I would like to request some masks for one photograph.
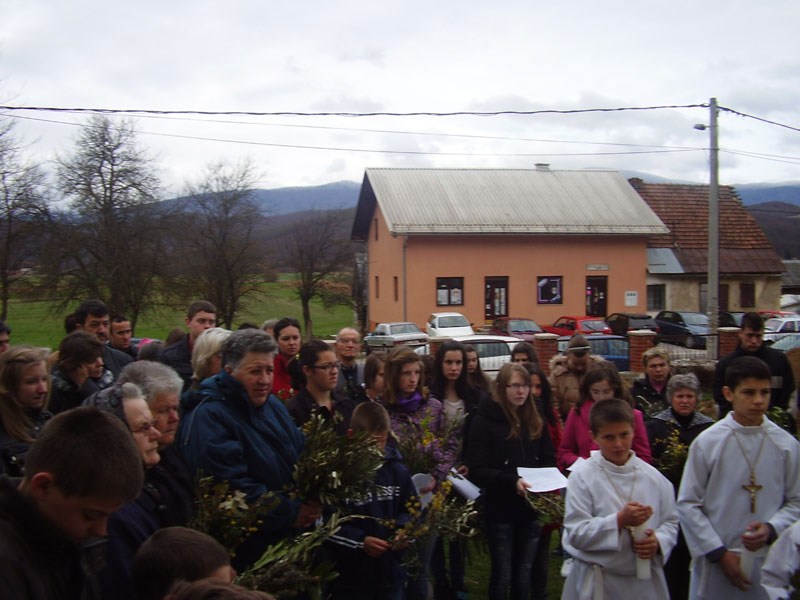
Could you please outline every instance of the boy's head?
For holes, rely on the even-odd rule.
[[[380,444],[381,448],[385,447],[389,432],[391,428],[390,418],[388,413],[382,405],[375,402],[364,402],[357,405],[351,416],[350,427],[353,432],[363,431],[374,437]]]
[[[26,458],[26,474],[19,490],[34,501],[39,509],[63,535],[74,541],[105,536],[108,517],[126,503],[136,498],[141,491],[144,477],[141,457],[133,438],[123,422],[111,414],[92,407],[81,407],[60,414],[49,421],[36,440]]]
[[[618,465],[623,465],[629,458],[633,439],[634,427],[634,415],[630,404],[620,399],[613,399],[593,404],[589,416],[592,438],[599,448],[602,455],[608,461]]]
[[[162,600],[173,585],[178,581],[192,582],[208,578],[230,583],[236,574],[230,565],[230,558],[224,547],[212,537],[203,533],[183,527],[169,527],[157,531],[144,542],[137,552],[132,565],[132,577],[139,600]]]
[[[750,356],[742,356],[732,361],[728,366],[725,373],[725,385],[722,390],[725,397],[733,406],[733,418],[742,425],[749,426],[761,425],[764,413],[769,409],[770,397],[771,372],[766,363],[760,359]]]

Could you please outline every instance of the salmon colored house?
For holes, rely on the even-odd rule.
[[[647,236],[669,233],[667,228],[618,171],[557,171],[538,164],[536,169],[366,169],[351,237],[366,242],[368,261],[368,321],[371,330],[378,322],[411,321],[423,327],[432,312],[457,311],[479,326],[501,316],[530,317],[544,326],[562,315],[606,315],[612,312],[642,312],[646,310]]]

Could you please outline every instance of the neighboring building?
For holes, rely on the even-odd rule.
[[[647,236],[669,232],[655,214],[617,171],[557,171],[538,164],[536,169],[366,169],[351,237],[366,242],[368,257],[368,320],[371,329],[377,322],[412,321],[423,327],[431,312],[459,311],[478,327],[500,316],[530,317],[545,325],[564,315],[606,315],[612,312],[642,312],[646,305]]]
[[[800,260],[783,260],[785,271],[782,281],[782,295],[780,301],[781,303],[780,310],[797,312],[800,308]]]
[[[663,309],[706,312],[709,186],[705,185],[646,183],[637,178],[631,178],[630,184],[656,213],[669,230],[667,234],[649,237],[648,244],[647,309],[651,314]],[[780,307],[781,283],[784,266],[766,235],[743,205],[732,186],[719,186],[720,223],[720,243],[719,264],[720,278],[719,301],[720,309],[725,311],[776,310]]]

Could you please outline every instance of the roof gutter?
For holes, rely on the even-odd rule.
[[[402,250],[402,270],[403,292],[403,321],[408,321],[407,312],[407,280],[406,271],[407,265],[406,256],[406,252],[408,240],[407,234],[404,238]]]

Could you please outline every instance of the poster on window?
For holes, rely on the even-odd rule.
[[[462,304],[462,292],[460,288],[452,288],[450,291],[450,305],[458,305]]]
[[[442,289],[437,289],[437,305],[449,305],[449,290],[446,288]]]
[[[537,283],[538,291],[538,304],[562,304],[562,276],[540,276]]]

